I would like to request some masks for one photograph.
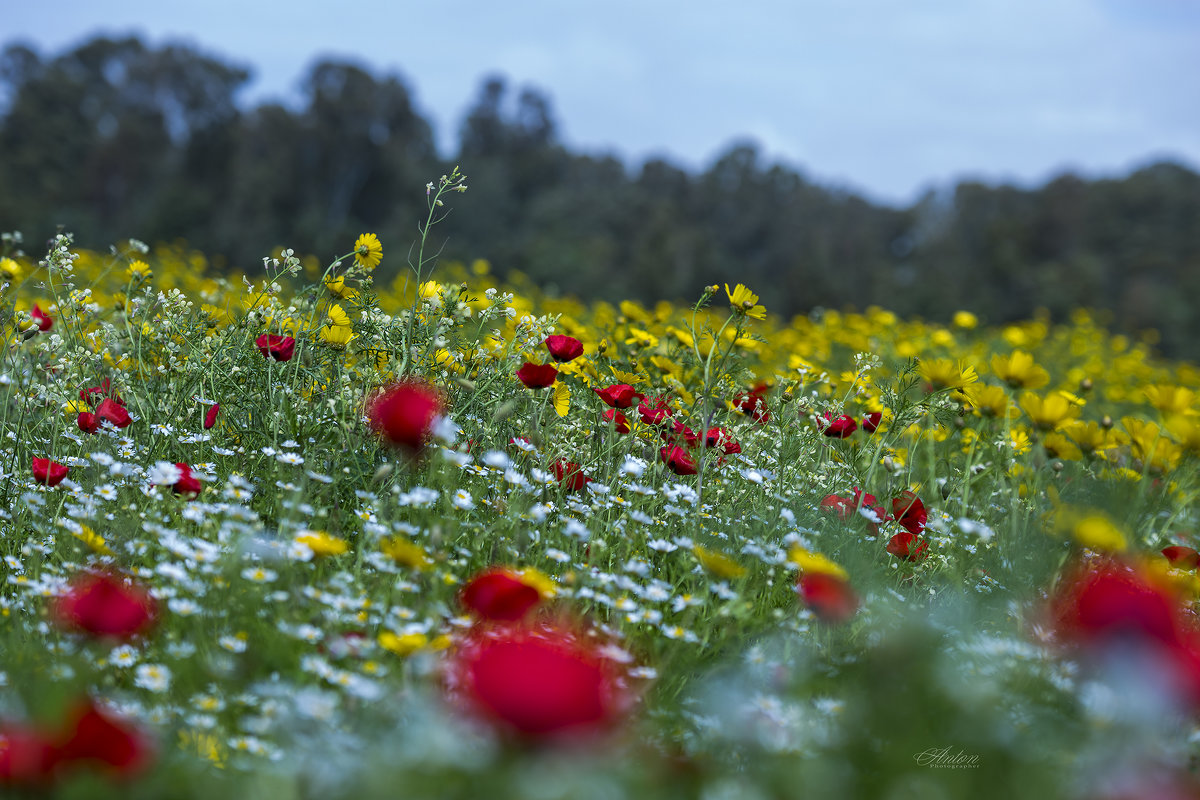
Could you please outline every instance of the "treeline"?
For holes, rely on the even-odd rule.
[[[888,207],[815,183],[791,167],[767,162],[751,143],[735,143],[705,171],[695,174],[661,159],[631,169],[615,157],[572,153],[559,140],[549,100],[533,88],[514,94],[501,78],[486,79],[459,132],[458,152],[448,160],[438,154],[430,124],[417,112],[404,79],[335,60],[316,63],[304,78],[300,107],[266,103],[249,109],[237,99],[250,77],[249,70],[186,46],[151,47],[137,39],[96,38],[66,53],[47,57],[22,44],[8,45],[0,56],[0,230],[21,229],[31,242],[48,236],[60,225],[75,232],[81,245],[102,248],[129,235],[151,241],[180,239],[247,269],[280,245],[326,257],[345,250],[361,231],[375,231],[386,244],[385,268],[399,269],[425,207],[424,184],[457,163],[469,174],[470,191],[457,197],[443,255],[459,259],[489,258],[501,274],[517,268],[539,283],[591,298],[689,299],[705,284],[741,280],[754,288],[772,311],[797,314],[818,307],[883,305],[905,315],[944,320],[961,308],[975,311],[990,323],[1025,317],[1041,306],[1058,316],[1076,305],[1110,309],[1119,329],[1160,329],[1165,353],[1200,359],[1200,176],[1179,165],[1159,162],[1118,180],[1087,181],[1067,174],[1034,191],[966,182],[905,208]]]

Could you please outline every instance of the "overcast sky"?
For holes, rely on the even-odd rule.
[[[532,84],[550,95],[562,138],[574,148],[615,153],[632,163],[656,154],[690,167],[704,167],[735,138],[754,137],[770,157],[800,168],[813,180],[859,190],[877,199],[905,203],[931,183],[943,184],[965,175],[996,181],[1036,182],[1065,169],[1110,176],[1163,156],[1200,166],[1200,0],[746,0],[712,3],[701,0],[428,0],[424,2],[203,0],[44,0],[40,3],[5,0],[0,40],[31,40],[44,54],[57,52],[97,33],[145,35],[154,45],[181,39],[253,69],[256,78],[245,99],[288,98],[315,56],[353,57],[379,71],[397,71],[405,79],[447,154],[484,74],[500,71],[515,85]]]

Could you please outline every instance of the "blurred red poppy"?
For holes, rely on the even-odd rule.
[[[53,326],[54,320],[49,316],[35,303],[30,315],[38,330],[42,332],[50,330]]]
[[[552,469],[555,476],[565,491],[580,491],[593,479],[584,475],[582,468],[579,464],[561,459],[554,461]]]
[[[405,448],[412,453],[420,452],[430,435],[435,421],[444,411],[442,396],[435,387],[422,381],[406,380],[387,387],[367,403],[367,414],[372,430],[392,445]]]
[[[925,558],[927,554],[928,542],[919,538],[914,534],[906,530],[893,536],[886,547],[887,552],[902,560],[913,561],[919,561]]]
[[[822,432],[825,436],[833,438],[846,438],[853,434],[857,428],[857,422],[851,417],[847,415],[841,415],[835,418],[831,418],[831,414],[827,412],[823,415],[824,425]]]
[[[697,475],[698,467],[696,462],[690,455],[687,450],[677,445],[670,445],[660,448],[660,458],[672,472],[678,475]]]
[[[476,575],[463,589],[459,597],[461,604],[484,620],[512,623],[522,618],[542,600],[538,590],[524,581],[520,574],[506,568],[497,567],[486,570]]]
[[[220,408],[220,404],[214,403],[206,412],[203,424],[204,429],[211,429],[215,424]]]
[[[64,740],[58,747],[57,763],[60,768],[81,765],[91,765],[100,768],[114,777],[128,778],[144,770],[153,758],[153,747],[147,735],[129,722],[102,708],[89,699],[76,710]]]
[[[454,649],[447,664],[447,685],[468,711],[496,726],[499,730],[530,741],[545,742],[583,737],[605,731],[622,717],[630,705],[628,692],[622,687],[613,664],[601,655],[601,647],[561,624],[540,625],[477,629]]]
[[[826,573],[805,573],[800,576],[798,583],[798,590],[800,597],[807,607],[821,620],[833,623],[842,623],[854,616],[859,606],[859,599],[847,581]]]
[[[1195,569],[1200,563],[1200,552],[1190,547],[1176,545],[1164,548],[1161,552],[1173,566],[1183,569]]]
[[[129,639],[147,631],[155,624],[157,613],[157,603],[146,590],[115,574],[104,572],[91,572],[78,575],[71,581],[68,591],[53,603],[52,610],[55,620],[64,628],[85,632],[94,636],[121,639]]]
[[[920,534],[924,529],[928,516],[925,506],[917,495],[910,491],[905,491],[892,501],[892,513],[896,521],[911,534]]]
[[[128,412],[123,405],[110,398],[104,398],[97,407],[95,413],[97,417],[110,422],[115,426],[119,428],[124,428],[130,425],[132,421]]]
[[[878,428],[882,420],[882,412],[870,412],[863,417],[861,423],[862,429],[868,433],[874,433]]]

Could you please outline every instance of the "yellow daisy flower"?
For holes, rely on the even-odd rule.
[[[734,311],[759,320],[766,320],[766,310],[764,306],[758,304],[759,297],[748,288],[739,283],[731,293],[727,283],[724,288],[730,301],[731,306]]]
[[[357,263],[368,272],[372,271],[378,266],[382,259],[382,245],[375,233],[366,233],[359,236],[354,245],[354,256]]]

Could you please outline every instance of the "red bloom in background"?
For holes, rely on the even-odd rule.
[[[447,664],[447,684],[468,710],[506,732],[531,741],[546,741],[597,734],[611,727],[629,707],[629,696],[621,685],[612,663],[600,655],[600,647],[564,626],[548,624],[530,627],[487,628],[471,633],[452,653]]]
[[[734,405],[744,414],[751,417],[760,424],[764,424],[770,420],[771,416],[766,406],[766,395],[770,388],[766,383],[758,383],[747,392],[739,394],[733,400]]]
[[[513,622],[521,619],[541,601],[541,594],[537,589],[525,582],[520,574],[505,568],[491,568],[476,575],[461,591],[459,598],[462,605],[486,621]]]
[[[697,446],[700,440],[699,435],[690,428],[677,421],[673,420],[669,429],[664,429],[660,435],[660,438],[669,445],[672,445],[681,443],[689,448],[693,448]]]
[[[100,418],[96,415],[90,412],[80,412],[77,418],[77,425],[80,430],[89,434],[95,434],[100,426]]]
[[[392,445],[405,448],[414,454],[420,451],[431,432],[435,419],[443,413],[444,408],[441,394],[431,385],[420,381],[406,380],[387,387],[368,402],[367,411],[370,426],[375,433]]]
[[[882,420],[882,412],[870,412],[863,417],[861,423],[862,429],[868,433],[874,433],[878,428]]]
[[[23,725],[5,723],[0,726],[0,786],[23,786],[30,789],[48,784],[52,777],[58,754],[55,741],[41,732]]]
[[[517,377],[527,388],[534,389],[546,388],[556,382],[558,371],[554,366],[549,364],[540,365],[527,362],[515,373]]]
[[[256,340],[256,346],[264,357],[272,358],[277,361],[284,362],[288,361],[293,357],[296,343],[294,337],[274,334],[262,334]]]
[[[122,577],[105,572],[79,574],[72,580],[69,590],[53,603],[53,615],[61,626],[91,634],[95,636],[128,639],[146,631],[154,625],[157,612],[157,603],[142,587],[126,582]]]
[[[558,362],[569,362],[582,355],[584,350],[583,345],[578,339],[564,335],[551,335],[545,340],[545,344],[552,358]]]
[[[132,420],[126,408],[121,404],[110,398],[104,398],[97,407],[95,413],[97,417],[108,421],[118,428],[124,428],[131,424]]]
[[[730,455],[742,452],[740,444],[733,439],[731,434],[725,429],[718,427],[709,428],[705,435],[705,446],[709,448],[719,447],[724,454]]]
[[[851,417],[847,415],[841,415],[832,419],[830,413],[824,413],[825,426],[822,431],[825,436],[833,438],[846,438],[853,434],[857,428],[857,422]]]
[[[104,378],[98,386],[82,389],[79,393],[80,399],[86,402],[90,405],[95,405],[95,397],[98,396],[102,399],[106,397],[111,397],[118,405],[124,405],[124,401],[118,396],[111,393],[111,382],[109,378]]]
[[[906,491],[892,501],[892,513],[899,524],[912,534],[920,534],[924,529],[927,519],[927,512],[922,502],[916,494],[910,491]]]
[[[579,464],[561,459],[557,459],[552,466],[553,473],[560,484],[566,491],[580,491],[593,479],[584,475]]]
[[[69,474],[69,467],[46,458],[32,458],[32,473],[36,482],[52,487],[56,486]]]
[[[927,554],[928,542],[919,538],[914,534],[906,530],[893,536],[886,547],[887,552],[902,560],[915,561],[922,560]]]
[[[639,403],[638,408],[642,420],[645,424],[657,426],[673,414],[670,408],[662,398],[651,399],[644,399]]]
[[[592,388],[595,393],[610,407],[618,409],[626,409],[630,407],[636,402],[644,398],[643,394],[637,393],[633,387],[627,384],[615,384],[602,389]]]
[[[822,509],[833,512],[842,520],[847,522],[857,511],[869,520],[869,529],[872,535],[878,535],[878,524],[892,518],[883,507],[877,504],[877,498],[872,494],[863,492],[859,487],[854,487],[850,496],[828,495],[820,502]]]
[[[630,432],[630,428],[629,421],[625,415],[615,409],[609,409],[602,414],[602,419],[606,422],[612,422],[618,434],[626,434]]]
[[[826,622],[837,623],[845,622],[855,614],[859,606],[859,600],[849,583],[835,576],[823,573],[807,573],[800,576],[797,587],[801,599],[810,610],[820,619]]]
[[[1189,547],[1176,545],[1164,548],[1161,552],[1173,566],[1183,569],[1195,569],[1200,563],[1200,553],[1194,549]]]
[[[220,408],[220,404],[215,403],[206,412],[203,424],[204,429],[211,429],[215,424]]]
[[[193,499],[201,493],[203,488],[199,480],[193,475],[189,465],[183,462],[178,462],[174,465],[180,470],[181,476],[172,486],[173,493],[181,495],[189,499]]]
[[[52,328],[54,320],[50,317],[35,304],[30,314],[32,319],[36,324],[38,330],[42,332],[48,331]]]
[[[117,777],[126,778],[136,774],[148,766],[153,757],[153,747],[145,734],[128,722],[94,704],[90,699],[77,710],[64,741],[58,747],[57,761],[60,767],[80,764],[97,766]]]
[[[698,469],[696,461],[691,456],[687,450],[677,445],[671,445],[660,448],[660,458],[672,472],[678,475],[696,475]]]

